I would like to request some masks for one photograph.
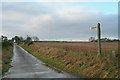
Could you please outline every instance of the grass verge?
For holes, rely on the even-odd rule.
[[[13,56],[13,43],[11,42],[3,42],[2,45],[2,73],[3,75],[6,71],[7,73],[10,67],[11,67],[10,63],[12,60],[11,59]]]

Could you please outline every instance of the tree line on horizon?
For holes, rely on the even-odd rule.
[[[102,41],[100,42],[111,42],[116,41],[120,41],[119,39],[114,39],[106,38],[107,37],[99,39]],[[95,39],[95,37],[90,37],[89,40],[89,42],[97,42],[98,39]]]
[[[11,39],[8,39],[8,37],[3,35],[1,35],[0,41],[4,42],[7,41],[14,41],[15,39],[16,43],[21,44],[19,43],[24,42],[26,44],[33,44],[31,43],[39,41],[39,38],[36,36],[31,37],[27,35],[27,37],[26,38],[21,36],[16,36]],[[107,42],[120,41],[119,39],[115,39],[105,38],[101,38],[102,43],[103,42]],[[89,40],[89,42],[97,42],[97,38],[96,40],[95,37],[90,37]]]
[[[28,37],[24,38],[21,36],[16,36],[11,39],[8,40],[8,37],[3,35],[2,35],[0,39],[1,39],[2,42],[13,41],[11,42],[15,41],[18,45],[19,44],[23,42],[25,43],[23,44],[28,44],[29,45],[33,43],[33,41],[39,41],[39,38],[36,36],[31,37],[27,35],[27,36]]]

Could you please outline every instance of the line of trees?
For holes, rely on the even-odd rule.
[[[33,43],[33,41],[39,41],[39,38],[36,36],[31,37],[27,35],[27,36],[28,37],[24,38],[21,36],[16,36],[9,40],[8,39],[6,36],[2,35],[1,38],[2,42],[7,41],[14,41],[18,44],[25,42],[24,43],[24,44],[28,44],[29,45]]]
[[[108,42],[119,41],[119,39],[113,39],[105,38],[101,38],[101,41],[104,42]],[[97,42],[98,39],[95,39],[95,37],[90,37],[89,40],[91,42]]]

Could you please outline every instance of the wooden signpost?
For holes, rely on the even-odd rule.
[[[98,37],[98,52],[100,56],[101,54],[101,40],[100,42],[101,36],[101,32],[100,27],[100,23],[98,23],[97,26],[91,27],[90,28],[91,30],[96,29],[97,29]]]

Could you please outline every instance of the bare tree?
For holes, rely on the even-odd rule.
[[[24,44],[28,44],[28,46],[32,44],[33,42],[32,43],[32,38],[31,37],[27,35],[27,37]]]
[[[90,37],[89,40],[91,42],[95,41],[95,38],[94,37]]]
[[[26,42],[29,43],[32,41],[32,38],[28,36],[27,37]]]
[[[39,38],[37,36],[33,36],[32,39],[35,41],[39,41]]]
[[[22,36],[19,37],[21,42],[24,40]]]

